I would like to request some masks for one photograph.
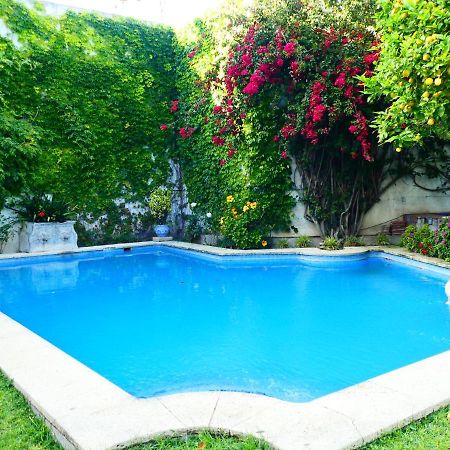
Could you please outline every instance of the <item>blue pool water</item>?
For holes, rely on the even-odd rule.
[[[0,262],[0,310],[133,395],[147,397],[169,393],[205,390],[231,390],[260,393],[291,401],[306,401],[450,349],[450,307],[446,303],[444,284],[450,277],[450,270],[427,270],[428,266],[388,260],[380,254],[365,258],[316,259],[296,256],[254,256],[219,258],[165,247],[147,247],[126,252],[119,250]]]

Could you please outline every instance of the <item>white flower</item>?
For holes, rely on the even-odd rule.
[[[211,218],[212,216],[213,215],[209,212],[205,214],[207,215],[206,216],[207,218]]]
[[[198,204],[194,202],[193,201],[190,205],[191,208],[195,208],[197,205]]]

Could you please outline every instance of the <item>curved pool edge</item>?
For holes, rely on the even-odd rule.
[[[235,392],[195,392],[144,399],[135,398],[70,356],[4,314],[0,312],[0,368],[26,397],[35,411],[45,419],[64,448],[95,449],[117,448],[148,440],[156,436],[176,434],[205,428],[237,434],[250,434],[264,439],[277,449],[294,450],[307,446],[311,449],[333,449],[354,448],[377,437],[382,433],[404,425],[450,403],[450,351],[445,352],[306,403],[292,403],[260,395]],[[295,249],[268,251],[237,251],[172,242],[162,245],[182,249],[199,250],[218,255],[245,254],[307,254],[331,256],[360,255],[375,251],[398,257],[406,257],[430,265],[430,259],[398,249],[388,249],[377,247],[355,248],[332,252],[315,249],[301,250]],[[90,248],[89,251],[143,247],[162,243],[139,243]],[[439,267],[450,268],[450,264],[442,262]],[[22,256],[43,256],[39,254]]]
[[[333,449],[354,448],[377,437],[382,433],[406,424],[450,403],[450,351],[445,352],[306,403],[294,403],[260,395],[235,392],[197,392],[177,394],[145,399],[134,398],[98,374],[5,315],[0,312],[0,368],[29,401],[36,412],[45,419],[64,448],[97,450],[122,447],[163,435],[170,435],[202,429],[220,430],[240,435],[250,434],[265,440],[277,449],[292,450],[307,446],[311,449]]]

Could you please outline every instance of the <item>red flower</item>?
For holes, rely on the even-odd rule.
[[[222,106],[218,105],[215,105],[213,108],[213,114],[218,114],[222,113],[223,109],[222,110]]]
[[[281,153],[281,157],[284,159],[287,159],[288,156],[286,151],[282,151]]]
[[[179,104],[179,100],[175,100],[171,101],[170,113],[171,112],[176,112],[178,109]]]
[[[279,57],[276,61],[276,65],[279,67],[282,67],[284,65],[284,61],[283,59]]]
[[[166,124],[161,124],[160,126],[160,130],[164,131],[168,129],[168,125]]]
[[[232,148],[230,148],[228,152],[228,157],[231,158],[232,158],[235,153],[235,150]]]
[[[355,134],[358,130],[358,129],[356,125],[351,125],[348,127],[348,131],[353,134]]]
[[[351,155],[352,159],[356,159],[358,156],[359,155],[355,152],[351,152]]]
[[[343,37],[341,43],[342,41],[342,45],[344,45],[348,44],[350,40],[349,39],[348,37]]]
[[[346,74],[343,72],[341,72],[336,79],[334,85],[337,87],[342,89],[344,86],[346,82]]]
[[[191,136],[195,130],[195,128],[186,128],[184,127],[179,130],[179,133],[183,140]]]
[[[284,47],[284,51],[287,55],[288,57],[292,56],[292,55],[295,51],[295,43],[293,42],[288,42]]]
[[[421,241],[419,244],[420,249],[421,248],[425,247],[424,246],[424,245]]]
[[[219,164],[220,166],[224,166],[226,163],[227,162],[223,159],[220,159]]]
[[[276,136],[275,136],[271,139],[275,142],[278,142],[280,138],[277,134]]]
[[[190,59],[192,59],[195,55],[197,51],[195,48],[194,50],[193,50],[187,54],[187,57]]]
[[[41,218],[45,217],[46,215],[47,214],[43,211],[39,211],[41,212],[38,212],[37,216]]]
[[[323,71],[322,73],[321,71],[321,74],[323,77],[327,77],[328,76],[328,72],[327,71]]]
[[[257,94],[259,91],[259,86],[258,84],[254,82],[251,82],[247,84],[247,86],[243,89],[243,93],[244,93],[250,96]]]
[[[215,134],[212,139],[213,144],[217,146],[223,146],[225,143],[224,139],[223,139]]]

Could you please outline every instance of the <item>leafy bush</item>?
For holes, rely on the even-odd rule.
[[[360,236],[350,235],[349,237],[348,235],[344,242],[344,246],[364,246],[365,244],[364,240]]]
[[[385,246],[390,245],[390,241],[388,236],[384,233],[379,233],[376,237],[375,241],[376,245],[381,246]]]
[[[384,141],[393,142],[399,152],[404,148],[410,148],[423,141],[426,137],[434,136],[449,139],[450,111],[449,55],[450,51],[450,10],[448,0],[423,1],[419,0],[388,1],[378,0],[379,10],[376,16],[377,27],[383,37],[378,47],[382,51],[373,78],[365,78],[366,89],[374,99],[382,95],[390,97],[391,105],[376,118],[375,123],[378,128],[380,139]]]
[[[262,220],[264,213],[264,208],[256,202],[238,200],[232,195],[227,195],[226,204],[223,211],[223,215],[220,219],[219,226],[220,231],[224,238],[224,245],[244,249],[259,248],[267,246],[267,241],[264,239],[267,234],[264,230],[264,226]]]
[[[213,229],[212,224],[212,214],[208,212],[204,214],[198,206],[196,202],[190,204],[191,213],[187,217],[186,226],[184,232],[184,239],[191,242],[195,242],[198,241],[202,234],[208,234],[212,233]]]
[[[289,243],[287,239],[279,239],[277,243],[277,248],[282,249],[289,248]]]
[[[11,203],[9,207],[16,212],[19,219],[23,221],[40,223],[45,222],[64,222],[74,217],[74,212],[66,202],[54,195],[40,194],[34,195],[24,195]]]
[[[11,235],[13,230],[13,227],[16,222],[16,220],[12,218],[7,218],[2,215],[0,215],[0,252],[2,251],[5,244],[7,242]]]
[[[157,224],[164,224],[171,209],[172,202],[170,197],[172,197],[171,192],[166,189],[160,188],[152,192],[150,196],[149,202],[149,206],[152,216]]]
[[[296,247],[301,248],[309,247],[311,244],[311,239],[309,236],[305,235],[301,235],[299,236],[298,236],[295,242],[296,246]]]
[[[326,250],[338,250],[342,248],[342,244],[341,243],[336,237],[330,236],[328,237],[326,237],[323,242],[323,248]]]
[[[444,217],[442,220],[438,229],[434,231],[431,230],[427,224],[419,228],[413,225],[408,226],[405,230],[400,242],[401,245],[411,251],[425,255],[440,258],[446,261],[450,261],[450,221],[448,217]]]

